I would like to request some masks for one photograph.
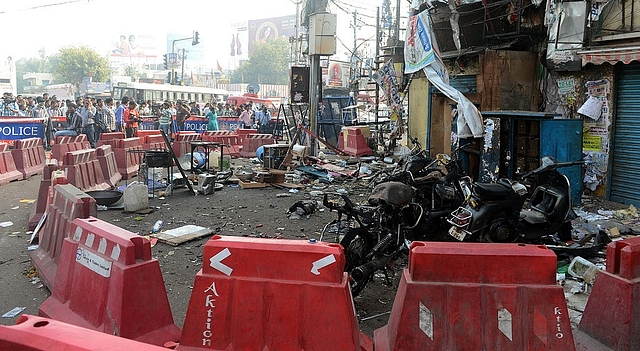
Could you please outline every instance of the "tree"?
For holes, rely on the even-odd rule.
[[[58,83],[69,83],[77,85],[82,82],[84,77],[92,77],[93,82],[103,82],[108,80],[110,71],[108,60],[100,55],[92,49],[85,46],[75,47],[71,46],[60,49],[59,53],[55,55],[50,59],[54,66],[54,74]]]
[[[254,82],[266,84],[287,84],[288,80],[289,44],[287,39],[279,37],[280,38],[270,39],[263,43],[256,43],[253,52],[248,61],[243,62],[237,70],[232,74],[231,83],[252,83]]]
[[[26,73],[47,73],[51,72],[51,66],[45,54],[45,50],[43,48],[39,50],[39,58],[31,58],[21,59],[16,62],[17,92],[23,92],[26,85],[26,83],[23,77]]]

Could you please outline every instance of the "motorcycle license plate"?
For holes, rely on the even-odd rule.
[[[463,241],[466,235],[465,231],[462,230],[456,227],[454,227],[452,226],[449,230],[448,232],[451,236],[459,241]]]

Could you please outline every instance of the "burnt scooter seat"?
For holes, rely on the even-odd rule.
[[[473,191],[479,197],[484,200],[498,200],[506,198],[510,196],[513,192],[511,186],[507,180],[501,179],[496,183],[475,183]]]

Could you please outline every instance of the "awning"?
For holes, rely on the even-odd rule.
[[[640,61],[640,46],[634,46],[636,47],[613,48],[600,49],[594,50],[578,51],[577,54],[581,59],[583,67],[588,63],[591,63],[597,65],[607,62],[613,65],[619,62],[623,62],[624,64],[628,64],[632,61]]]

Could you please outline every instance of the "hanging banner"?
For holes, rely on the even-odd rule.
[[[483,136],[483,122],[480,113],[473,103],[459,91],[451,86],[449,83],[448,71],[438,55],[437,43],[431,40],[433,37],[428,16],[428,9],[418,14],[410,17],[406,31],[405,50],[405,73],[411,73],[423,69],[427,78],[435,87],[449,98],[457,103],[457,135],[462,138],[474,137],[478,138]]]
[[[429,35],[427,30],[428,22],[428,11],[423,11],[417,15],[411,16],[408,22],[408,26],[406,33],[404,53],[405,61],[405,74],[413,73],[422,69],[432,63],[436,60],[436,55]]]
[[[402,104],[401,98],[398,91],[398,87],[395,69],[394,68],[392,59],[390,59],[371,76],[382,88],[389,100],[392,108],[395,108]]]

